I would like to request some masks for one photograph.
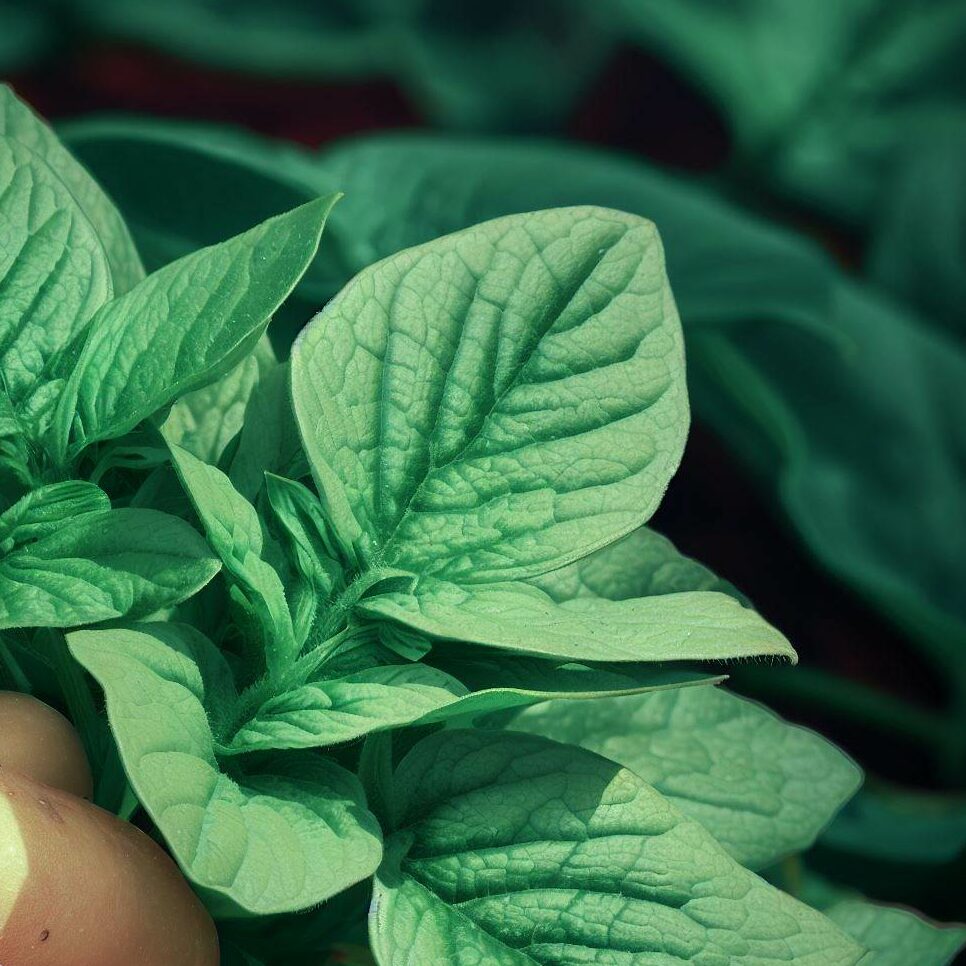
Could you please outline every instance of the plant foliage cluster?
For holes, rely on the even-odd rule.
[[[156,831],[220,925],[224,961],[254,966],[324,962],[550,964],[896,964],[949,962],[966,934],[866,900],[813,874],[801,858],[862,783],[861,770],[834,745],[722,687],[727,661],[796,659],[792,646],[738,591],[647,526],[682,456],[691,400],[766,473],[778,471],[785,508],[815,551],[944,657],[958,644],[955,596],[911,566],[888,569],[876,541],[902,537],[870,526],[881,512],[864,485],[876,473],[914,493],[922,478],[861,421],[871,413],[894,434],[934,425],[962,385],[964,362],[898,310],[842,276],[817,249],[708,195],[630,162],[562,146],[384,135],[302,153],[229,132],[133,121],[88,122],[63,132],[67,146],[5,87],[0,95],[0,662],[4,684],[66,704],[94,763],[97,803]],[[908,413],[894,388],[856,381],[856,358],[876,353],[933,386],[929,410]],[[901,521],[931,553],[959,553],[948,515]],[[956,507],[956,454],[937,435],[930,482]],[[830,392],[859,415],[833,439],[821,430]],[[768,376],[775,358],[788,361],[780,385]],[[822,396],[807,381],[823,371]]]

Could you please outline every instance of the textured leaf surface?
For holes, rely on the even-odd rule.
[[[654,510],[680,457],[688,421],[680,331],[655,229],[642,219],[603,209],[574,208],[499,219],[398,254],[362,272],[305,330],[293,349],[293,398],[300,429],[320,491],[344,546],[353,549],[361,561],[476,582],[538,573],[570,562],[641,524]]]
[[[206,584],[220,568],[201,536],[184,521],[158,511],[142,509],[119,509],[86,513],[45,536],[0,558],[0,627],[46,626],[67,627],[126,616],[142,617],[186,599]]]
[[[733,586],[696,561],[680,553],[667,538],[643,526],[619,540],[565,567],[531,578],[530,582],[558,602],[582,598],[602,598],[614,601],[694,591],[707,591],[723,593],[742,599]]]
[[[9,550],[15,545],[55,532],[83,513],[110,510],[110,500],[106,493],[94,484],[77,479],[45,485],[30,491],[0,515],[0,550]]]
[[[138,281],[144,275],[132,243],[116,210],[93,180],[67,152],[52,133],[6,86],[0,86],[0,311],[0,386],[20,420],[20,428],[37,437],[61,384],[53,384],[55,361],[103,304]]]
[[[376,667],[333,679],[312,681],[269,700],[233,736],[227,749],[233,753],[264,749],[324,747],[353,740],[369,733],[412,723],[441,707],[456,702],[466,689],[444,672],[419,664]]]
[[[826,910],[826,915],[847,933],[871,951],[862,966],[946,966],[960,949],[966,946],[966,926],[935,926],[906,910],[850,899],[841,901]]]
[[[717,688],[698,688],[621,698],[602,699],[573,707],[562,701],[525,710],[514,719],[510,727],[588,748],[632,770],[675,804],[682,812],[703,825],[739,862],[752,868],[763,868],[789,853],[805,850],[860,785],[862,773],[840,750],[815,733],[788,724],[763,707]]]
[[[245,421],[247,408],[257,385],[278,365],[267,337],[262,337],[254,352],[214,383],[184,395],[173,404],[161,428],[166,439],[181,446],[206,463],[217,464],[228,445],[241,430]]]
[[[275,569],[262,558],[263,538],[261,524],[254,507],[233,488],[227,476],[215,467],[203,462],[178,446],[171,446],[172,457],[179,476],[201,520],[211,545],[253,609],[260,626],[266,663],[272,675],[289,665],[299,651],[282,581]]]
[[[647,661],[722,660],[737,657],[770,654],[796,660],[795,652],[785,637],[753,611],[725,594],[714,592],[688,592],[617,601],[583,597],[558,603],[535,586],[509,583],[461,586],[428,578],[419,582],[412,593],[381,594],[364,599],[357,608],[362,614],[396,621],[442,640],[460,640],[550,657],[586,661]]]
[[[534,736],[448,730],[424,740],[400,763],[395,780],[397,832],[387,845],[387,857],[378,874],[369,927],[374,951],[382,966],[417,962],[431,966],[491,963],[512,966],[590,964],[660,966],[682,960],[705,966],[788,964],[803,966],[842,966],[858,963],[863,951],[820,914],[777,891],[733,861],[698,824],[686,818],[637,776],[596,755]]]
[[[125,295],[104,306],[96,316],[63,398],[57,422],[57,442],[61,452],[66,451],[66,430],[72,419],[74,449],[122,434],[181,394],[214,380],[235,366],[254,346],[276,309],[287,297],[315,255],[325,221],[335,197],[321,198],[270,220],[230,240],[192,254],[155,272]]]
[[[69,636],[70,650],[104,687],[109,719],[131,784],[190,879],[210,896],[214,910],[268,914],[308,908],[372,874],[382,852],[378,827],[365,808],[362,790],[353,775],[325,759],[308,753],[279,756],[262,770],[253,768],[236,780],[220,770],[215,754],[211,720],[218,721],[233,695],[228,668],[214,646],[191,628],[173,624],[147,624],[101,631],[77,632]]]

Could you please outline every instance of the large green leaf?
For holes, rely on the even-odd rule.
[[[185,257],[155,272],[126,294],[105,305],[91,321],[90,331],[59,405],[54,437],[55,448],[62,459],[67,455],[70,438],[74,454],[94,441],[121,435],[177,397],[221,377],[253,349],[276,309],[293,289],[315,255],[325,221],[336,198],[330,195],[275,217],[237,237]]]
[[[142,617],[182,601],[201,589],[218,572],[219,564],[197,532],[184,521],[158,511],[142,509],[121,509],[86,512],[37,540],[20,546],[0,558],[0,627],[68,627],[126,616]]]
[[[869,950],[870,954],[863,962],[863,966],[946,966],[966,943],[966,926],[938,927],[903,909],[879,905],[859,900],[848,899],[839,902],[825,910],[827,916],[841,928]]]
[[[105,689],[108,715],[132,788],[164,836],[186,875],[204,892],[214,912],[268,914],[311,907],[369,876],[379,862],[381,843],[377,824],[365,809],[363,792],[356,778],[330,761],[308,752],[277,756],[229,776],[219,768],[212,731],[231,717],[234,692],[228,667],[215,647],[192,628],[177,624],[159,623],[69,634],[71,651]]]
[[[293,400],[300,429],[319,489],[342,545],[367,566],[376,563],[477,583],[543,572],[576,559],[643,523],[656,507],[681,455],[688,422],[680,331],[654,226],[634,216],[596,208],[573,208],[495,220],[393,256],[360,273],[305,330],[293,350]]]
[[[529,735],[446,730],[419,743],[400,764],[394,776],[395,829],[378,875],[369,924],[374,953],[382,966],[417,962],[431,966],[485,963],[504,966],[668,963],[679,960],[711,964],[834,966],[858,963],[863,951],[820,914],[772,888],[732,860],[700,825],[686,818],[636,775],[594,754]]]
[[[861,772],[844,754],[814,732],[787,724],[765,708],[717,688],[695,688],[629,697],[597,700],[574,707],[560,701],[529,709],[516,716],[510,727],[585,747],[629,768],[671,800],[685,814],[702,824],[737,860],[751,868],[763,868],[789,853],[805,850],[861,784]]]
[[[463,586],[428,578],[419,581],[411,593],[398,592],[378,594],[362,599],[357,610],[370,617],[396,621],[440,640],[460,640],[558,659],[585,661],[682,661],[715,660],[773,654],[796,660],[795,651],[785,637],[757,614],[728,595],[716,592],[688,592],[614,601],[586,596],[558,603],[534,585],[511,583]]]
[[[98,309],[115,296],[127,291],[144,275],[135,249],[118,213],[103,192],[57,140],[53,133],[5,86],[0,86],[0,219],[3,225],[0,259],[0,387],[5,404],[0,411],[0,437],[22,432],[34,438],[41,434],[62,386],[52,371],[57,358],[81,332]]]

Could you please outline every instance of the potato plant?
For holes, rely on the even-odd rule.
[[[0,663],[5,688],[52,698],[70,713],[94,769],[94,801],[161,840],[219,929],[223,963],[538,964],[851,965],[946,961],[965,935],[809,880],[798,859],[861,784],[859,768],[836,747],[721,686],[731,661],[795,662],[794,646],[735,589],[647,526],[683,454],[689,419],[682,332],[656,226],[641,215],[587,204],[508,214],[373,255],[301,330],[286,361],[278,360],[264,333],[315,259],[336,194],[311,199],[230,239],[188,253],[148,274],[114,204],[40,120],[4,88],[0,108]],[[151,935],[204,944],[205,917],[168,918],[163,889],[132,857],[122,888],[160,897]],[[100,915],[112,883],[79,894],[56,865],[48,893],[72,915]],[[0,893],[0,944],[32,895],[27,874]],[[29,831],[30,821],[9,807],[0,826],[0,855]],[[104,815],[68,796],[64,807]]]

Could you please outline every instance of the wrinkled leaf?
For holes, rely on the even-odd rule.
[[[559,701],[523,711],[509,727],[579,745],[611,759],[636,773],[670,800],[687,816],[699,822],[742,864],[757,870],[777,861],[784,855],[808,848],[846,800],[854,794],[862,779],[861,772],[845,755],[817,734],[786,723],[763,707],[717,688],[695,688],[629,697],[599,700],[575,706]]]
[[[387,593],[365,598],[358,606],[358,611],[371,617],[396,621],[441,640],[460,640],[548,657],[582,661],[656,661],[719,660],[768,654],[796,660],[795,652],[785,637],[756,613],[725,594],[714,592],[687,592],[616,601],[584,596],[558,603],[537,587],[510,583],[460,586],[430,578],[419,581],[412,593]]]
[[[307,753],[278,756],[233,778],[221,770],[215,755],[211,716],[216,723],[230,713],[233,693],[229,671],[218,651],[197,632],[183,625],[158,623],[70,634],[68,642],[72,652],[105,689],[108,716],[130,782],[188,877],[202,890],[215,913],[271,914],[307,908],[332,896],[370,875],[381,857],[380,830],[365,808],[362,790],[354,776],[322,757]]]
[[[500,219],[401,253],[362,272],[304,331],[293,351],[293,401],[303,440],[327,511],[344,549],[366,565],[372,562],[476,583],[537,573],[568,563],[643,523],[656,507],[681,455],[687,424],[680,331],[654,227],[642,219],[603,209],[573,208]]]
[[[373,949],[382,966],[416,962],[428,964],[621,964],[680,961],[766,965],[792,962],[805,966],[835,966],[858,963],[863,951],[820,914],[777,891],[733,861],[698,824],[686,818],[637,776],[594,754],[529,735],[446,730],[421,742],[405,758],[395,773],[396,827],[377,877],[369,928]]]

